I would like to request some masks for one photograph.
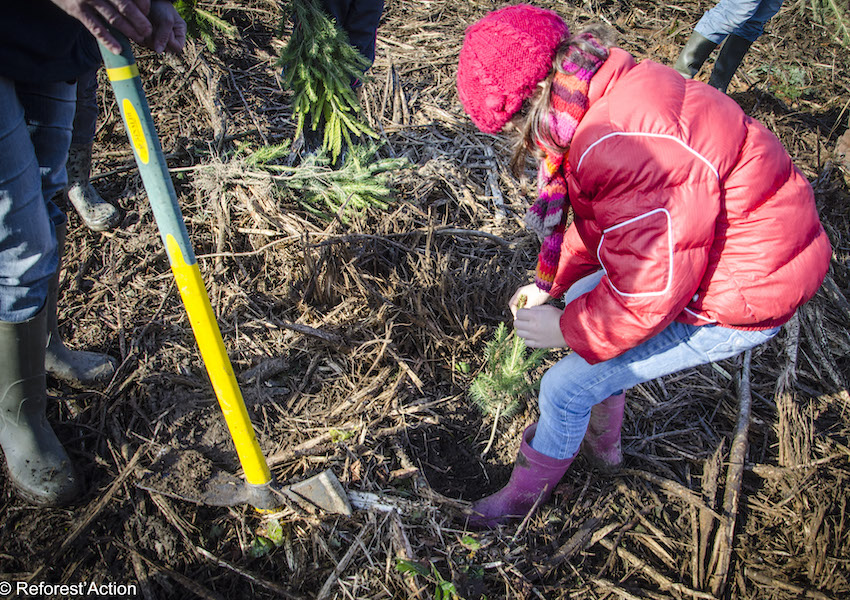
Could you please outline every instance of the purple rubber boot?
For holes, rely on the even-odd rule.
[[[592,408],[588,429],[583,440],[581,450],[585,457],[592,466],[604,471],[610,472],[619,468],[623,460],[621,445],[621,430],[624,414],[625,392],[607,398]]]
[[[474,513],[469,520],[470,526],[480,528],[492,528],[513,518],[524,518],[537,501],[544,502],[550,497],[554,489],[573,461],[574,457],[567,459],[554,459],[534,450],[528,443],[533,439],[537,424],[533,423],[523,432],[521,446],[509,482],[499,491],[475,502],[472,506]]]

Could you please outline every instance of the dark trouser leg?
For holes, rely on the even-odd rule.
[[[691,36],[682,50],[674,66],[674,67],[681,75],[687,79],[692,79],[698,72],[705,61],[717,45],[695,31]]]
[[[752,42],[733,34],[728,36],[721,49],[717,61],[715,62],[708,84],[725,93],[732,78],[750,47]]]

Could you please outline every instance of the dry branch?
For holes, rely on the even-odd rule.
[[[697,577],[701,588],[706,584],[706,563],[708,559],[708,545],[717,523],[716,514],[700,507],[698,524],[699,530],[699,539],[694,542],[698,544],[698,562]],[[722,442],[709,460],[704,461],[704,470],[702,480],[702,492],[706,507],[712,511],[716,510],[716,496],[718,488],[722,457],[724,446]]]
[[[228,561],[216,556],[207,550],[199,546],[195,546],[195,551],[200,555],[217,565],[221,566],[238,574],[243,578],[272,592],[281,598],[296,600],[300,600],[304,597],[292,593],[284,587],[265,578],[257,575]]]
[[[353,541],[343,557],[336,566],[329,577],[327,579],[317,595],[315,600],[325,600],[331,596],[334,587],[337,583],[339,577],[347,567],[358,550],[363,548],[362,541],[367,531],[371,528],[371,524],[367,523],[362,527],[355,540]]]
[[[751,417],[752,398],[751,394],[750,377],[752,354],[750,349],[744,353],[743,366],[740,378],[738,419],[730,451],[729,466],[725,483],[723,516],[717,532],[711,562],[713,567],[710,579],[711,589],[715,596],[720,597],[726,585],[734,542],[734,532],[737,520],[738,508],[745,462],[748,446],[748,435]]]
[[[674,581],[660,573],[645,561],[626,549],[610,540],[603,539],[598,542],[611,552],[615,552],[625,561],[631,566],[642,572],[657,583],[662,591],[670,591],[702,600],[715,600],[715,596],[708,593],[693,590],[682,584]]]
[[[810,598],[814,600],[833,600],[833,598],[816,590],[807,589],[798,585],[788,582],[779,580],[761,571],[747,567],[745,573],[747,577],[772,589],[781,589],[801,597]]]
[[[154,571],[161,573],[172,579],[197,596],[205,600],[224,600],[224,597],[211,591],[198,582],[180,573],[145,556],[137,550],[127,546],[119,541],[116,541],[116,545],[125,549],[137,560],[147,563]]]
[[[190,79],[190,87],[198,103],[207,112],[213,131],[215,150],[220,150],[227,131],[227,122],[219,92],[222,74],[213,69],[195,42],[188,39],[182,56],[166,54],[166,59],[171,67],[185,80]],[[198,73],[199,77],[193,77],[193,73]]]
[[[720,514],[709,507],[702,501],[696,493],[681,484],[645,471],[630,469],[623,469],[623,473],[640,477],[649,481],[659,486],[666,494],[679,498],[688,504],[696,507],[719,519],[721,518]]]
[[[549,560],[543,573],[544,577],[562,563],[568,561],[579,552],[588,546],[593,533],[599,526],[601,522],[600,519],[593,517],[583,522],[576,532],[569,539],[569,540],[558,548]]]

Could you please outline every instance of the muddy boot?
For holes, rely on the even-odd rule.
[[[621,429],[624,415],[625,393],[622,392],[607,398],[592,408],[589,425],[581,446],[581,452],[592,466],[606,472],[616,471],[621,465],[623,460],[621,445]]]
[[[716,43],[712,42],[697,32],[693,32],[691,36],[682,50],[673,68],[680,73],[685,79],[693,79],[713,50],[717,47]]]
[[[549,499],[554,489],[573,461],[573,458],[565,459],[555,459],[538,452],[529,446],[538,425],[534,423],[523,432],[521,446],[509,481],[506,486],[494,494],[477,501],[472,505],[473,515],[469,520],[470,526],[492,528],[513,518],[524,518],[538,500],[542,503]]]
[[[69,502],[80,494],[79,484],[68,456],[46,419],[46,381],[44,365],[47,315],[43,308],[38,315],[23,323],[0,322],[0,352],[3,358],[0,362],[0,441],[11,481],[23,499],[38,505],[58,506]]]
[[[119,225],[121,221],[121,213],[119,209],[104,200],[90,183],[90,175],[92,152],[92,144],[71,144],[66,168],[68,177],[68,185],[66,189],[66,195],[88,228],[94,231],[106,231]]]
[[[66,347],[58,330],[57,311],[59,276],[61,269],[61,258],[63,254],[66,230],[66,224],[55,227],[60,259],[56,272],[50,282],[45,310],[47,318],[47,346],[44,364],[48,373],[55,377],[78,387],[87,387],[107,384],[114,374],[116,367],[114,359],[104,354],[72,350]]]
[[[728,36],[721,49],[709,79],[708,84],[725,93],[732,78],[750,47],[753,43],[735,35]]]

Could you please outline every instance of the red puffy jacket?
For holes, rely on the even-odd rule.
[[[567,182],[575,219],[566,232],[551,294],[556,298],[582,277],[602,268],[605,274],[598,287],[567,305],[560,322],[566,344],[591,364],[613,358],[654,336],[674,320],[699,325],[714,324],[743,329],[768,329],[790,320],[796,309],[814,295],[826,274],[831,255],[831,246],[816,211],[812,188],[776,137],[762,125],[746,115],[732,99],[703,83],[686,80],[671,68],[647,60],[637,65],[628,52],[615,48],[590,83],[590,105],[573,138],[568,160],[573,168]]]

